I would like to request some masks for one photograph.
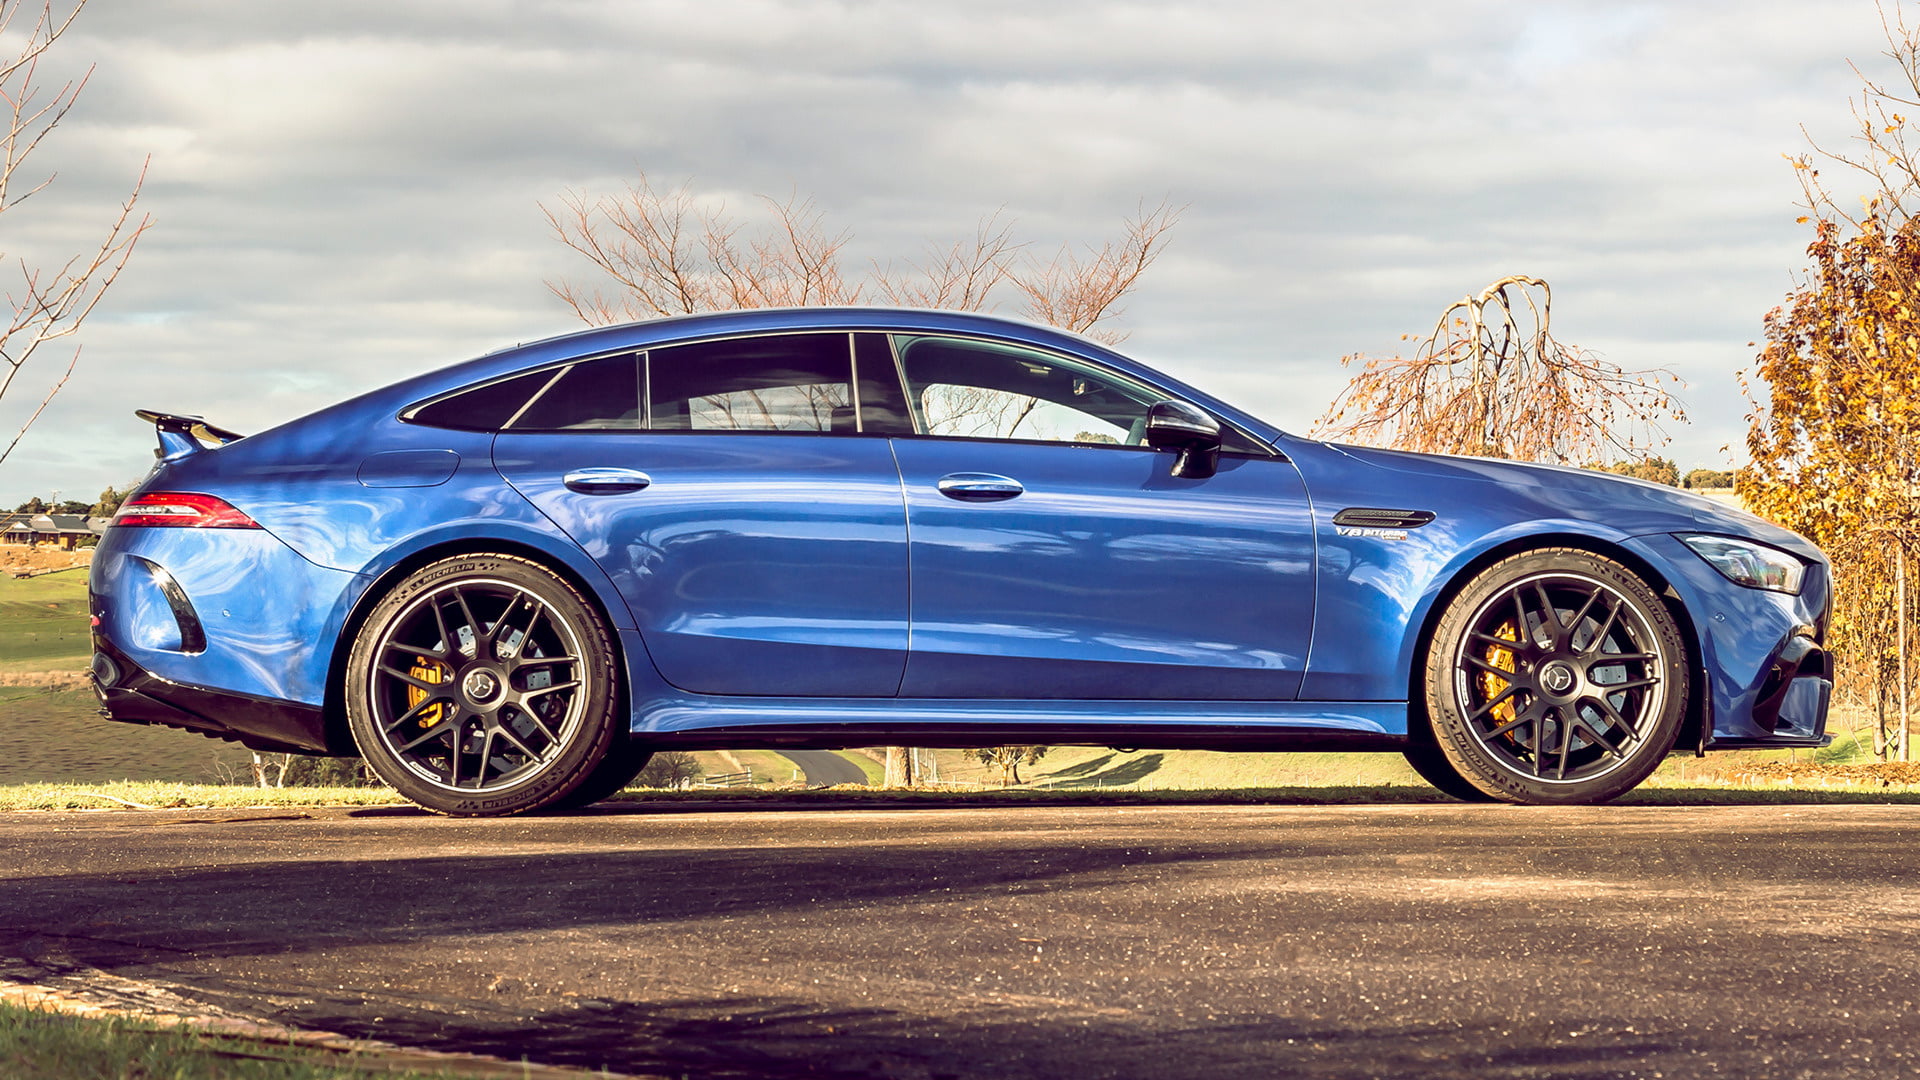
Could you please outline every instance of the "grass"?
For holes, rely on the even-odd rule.
[[[238,784],[203,784],[162,781],[117,781],[108,783],[27,783],[0,787],[0,811],[57,810],[217,808],[298,808],[302,807],[390,805],[405,802],[397,793],[388,788],[316,787],[263,788]]]
[[[0,575],[0,671],[81,671],[87,667],[91,652],[88,612],[87,575],[82,569],[22,580]]]
[[[123,780],[214,781],[219,778],[243,775],[251,754],[238,745],[171,728],[109,722],[99,717],[97,700],[91,690],[49,690],[44,688],[0,686],[0,732],[4,735],[6,752],[0,755],[0,785],[54,780],[93,783]]]
[[[476,1074],[448,1069],[392,1071],[379,1055],[334,1051],[271,1041],[215,1035],[118,1018],[79,1017],[0,1003],[0,1076],[37,1080],[367,1080],[375,1075],[390,1080],[444,1080]]]

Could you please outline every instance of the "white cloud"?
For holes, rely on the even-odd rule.
[[[1392,351],[1454,299],[1506,271],[1554,281],[1559,331],[1628,367],[1668,365],[1689,381],[1694,426],[1674,432],[1681,464],[1714,463],[1743,430],[1733,378],[1764,313],[1791,286],[1806,237],[1793,223],[1794,181],[1778,155],[1799,149],[1802,123],[1825,139],[1845,137],[1849,58],[1873,61],[1879,26],[1866,0],[1665,4],[1439,2],[1430,4],[908,2],[392,0],[286,5],[234,0],[149,0],[91,6],[57,58],[69,70],[100,64],[79,111],[42,154],[56,187],[5,218],[7,255],[48,258],[95,237],[146,153],[154,160],[144,201],[157,223],[87,334],[80,372],[0,474],[0,505],[51,489],[90,492],[143,472],[151,435],[128,414],[139,405],[202,412],[240,430],[259,428],[393,378],[568,327],[541,281],[580,270],[545,232],[535,204],[568,188],[605,192],[643,168],[665,183],[686,177],[744,210],[756,194],[810,193],[833,222],[855,230],[854,258],[910,257],[1003,206],[1037,245],[1104,238],[1141,199],[1187,205],[1169,253],[1129,304],[1130,350],[1290,426],[1303,426],[1342,383],[1341,354]],[[0,407],[0,427],[16,426],[39,396],[25,379]]]

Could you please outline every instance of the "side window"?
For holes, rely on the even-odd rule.
[[[546,368],[460,392],[416,408],[402,416],[407,421],[429,426],[472,431],[497,431],[503,429],[531,398],[551,383],[560,369]]]
[[[851,337],[846,332],[763,336],[701,343],[651,350],[648,354],[649,413],[653,430],[720,430],[854,433],[858,424],[852,389]]]
[[[597,430],[634,431],[644,427],[640,398],[640,358],[630,353],[573,364],[508,422],[512,431],[588,431]]]
[[[897,336],[894,341],[920,432],[935,436],[1142,445],[1146,413],[1163,395],[1078,361],[1003,344],[957,338]]]

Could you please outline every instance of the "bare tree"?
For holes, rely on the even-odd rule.
[[[15,381],[44,344],[74,335],[118,276],[150,221],[133,215],[146,171],[144,163],[131,191],[96,248],[80,251],[58,266],[39,266],[16,258],[20,278],[8,292],[0,330],[0,400],[5,398]],[[70,8],[56,10],[54,1],[0,0],[0,38],[18,43],[17,49],[0,61],[0,98],[6,102],[7,131],[0,133],[0,215],[11,212],[52,183],[53,174],[38,178],[22,170],[30,156],[65,119],[91,76],[92,69],[50,91],[39,82],[39,64],[50,49],[70,29],[87,0],[74,0]],[[2,464],[74,371],[80,353],[76,347],[61,375],[0,454]]]
[[[1665,443],[1661,419],[1686,420],[1669,388],[1678,380],[1661,370],[1627,371],[1551,336],[1551,287],[1542,279],[1510,274],[1448,307],[1411,358],[1344,356],[1343,366],[1362,359],[1364,365],[1315,426],[1318,435],[1419,451],[1588,464],[1621,454],[1638,459],[1653,445]]]
[[[922,259],[870,266],[863,275],[849,276],[840,260],[852,233],[831,230],[813,200],[794,194],[783,201],[761,196],[767,218],[754,231],[717,201],[697,196],[688,182],[664,191],[643,174],[618,193],[597,197],[569,191],[541,209],[556,238],[590,261],[603,277],[589,285],[561,279],[546,284],[584,322],[595,325],[640,318],[746,308],[857,303],[870,297],[894,304],[962,310],[991,310],[1011,301],[1022,315],[1113,343],[1125,336],[1102,325],[1122,312],[1118,305],[1159,255],[1181,211],[1163,202],[1150,208],[1144,204],[1123,223],[1123,237],[1079,250],[1065,244],[1047,258],[1037,258],[1013,238],[1012,223],[998,210],[982,219],[971,239],[931,248]]]

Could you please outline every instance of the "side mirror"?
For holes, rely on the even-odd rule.
[[[1179,452],[1171,471],[1173,476],[1190,479],[1205,479],[1216,474],[1222,441],[1220,424],[1214,417],[1186,403],[1174,400],[1166,400],[1154,404],[1148,413],[1144,435],[1148,445],[1156,449],[1171,449]]]

